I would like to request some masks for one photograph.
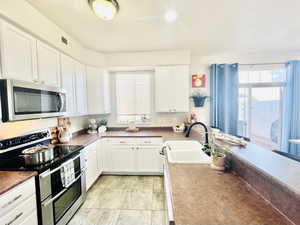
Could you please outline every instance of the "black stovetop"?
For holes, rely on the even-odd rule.
[[[0,155],[0,170],[21,171],[36,171],[39,173],[41,173],[45,171],[50,168],[54,168],[60,164],[66,161],[70,158],[79,153],[80,150],[83,149],[83,146],[66,146],[60,145],[54,147],[54,159],[44,164],[34,166],[28,165],[25,164],[25,160],[24,159],[20,154],[20,152],[16,153],[17,152],[10,153],[12,152],[5,153]]]

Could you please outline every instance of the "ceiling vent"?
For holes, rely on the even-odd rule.
[[[62,35],[61,39],[62,43],[65,43],[63,44],[68,45],[68,40],[64,37]]]

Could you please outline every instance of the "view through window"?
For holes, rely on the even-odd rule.
[[[280,148],[281,130],[282,99],[283,89],[285,85],[285,71],[284,67],[277,66],[274,68],[264,68],[260,67],[250,68],[241,68],[239,75],[239,107],[238,130],[239,135],[250,138],[251,142],[271,150],[278,149]]]
[[[150,120],[151,106],[151,73],[146,71],[144,72],[118,72],[115,77],[116,81],[116,99],[117,117],[118,123],[123,124],[127,124],[130,122],[134,122],[137,124],[142,124],[147,122]]]

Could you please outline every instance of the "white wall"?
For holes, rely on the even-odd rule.
[[[109,67],[120,66],[146,66],[177,65],[182,64],[186,65],[191,63],[191,52],[187,50],[179,50],[177,51],[164,51],[142,52],[137,52],[121,53],[117,53],[107,54],[107,66]]]

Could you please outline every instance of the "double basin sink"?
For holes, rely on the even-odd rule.
[[[204,147],[203,145],[196,141],[168,141],[164,143],[164,145],[165,153],[167,157],[168,162],[171,163],[184,163],[189,164],[187,163],[202,164],[210,164],[211,162],[211,158],[202,150]]]

